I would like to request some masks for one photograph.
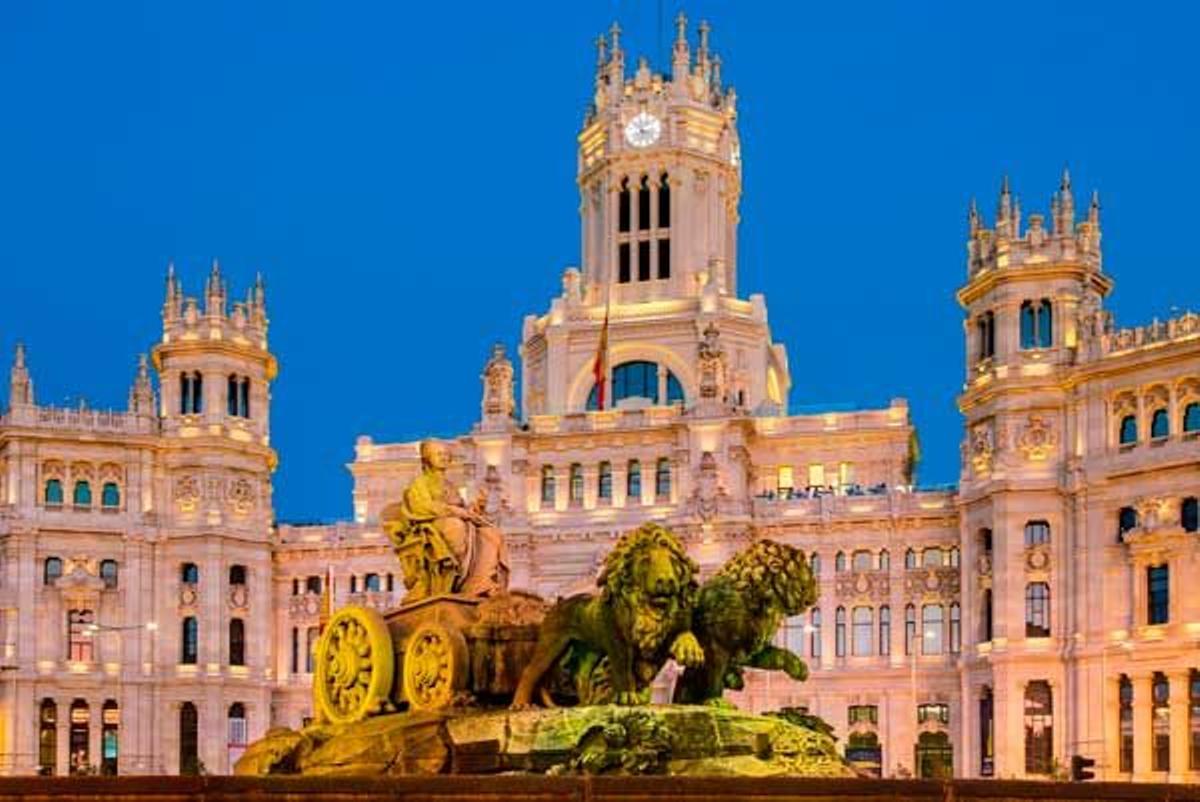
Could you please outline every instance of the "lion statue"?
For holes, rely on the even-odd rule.
[[[760,540],[734,556],[700,589],[691,625],[705,653],[703,665],[686,667],[675,688],[674,702],[691,704],[713,702],[721,699],[726,688],[737,690],[743,688],[742,667],[783,671],[795,680],[805,680],[808,675],[807,666],[797,655],[770,643],[785,618],[799,614],[816,602],[817,584],[802,551],[770,540]]]
[[[600,593],[575,595],[558,601],[545,616],[532,658],[522,673],[513,700],[514,707],[528,707],[554,667],[567,672],[574,699],[580,704],[614,703],[627,706],[649,701],[649,686],[669,657],[688,667],[698,667],[704,662],[704,653],[689,629],[696,592],[698,568],[672,533],[660,524],[648,523],[623,535],[608,556],[597,582]]]

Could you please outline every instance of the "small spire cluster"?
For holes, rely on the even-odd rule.
[[[676,33],[672,49],[670,78],[652,71],[646,57],[639,58],[635,74],[628,79],[625,73],[625,53],[621,44],[621,26],[615,21],[606,35],[601,35],[594,41],[597,50],[595,83],[596,87],[595,100],[588,113],[589,122],[607,106],[619,103],[624,93],[627,81],[631,80],[636,88],[652,88],[656,92],[667,92],[673,97],[705,103],[715,108],[733,110],[737,96],[732,88],[725,89],[722,84],[721,60],[710,48],[709,39],[711,28],[705,20],[697,26],[697,38],[694,56],[688,39],[687,18],[681,11],[675,19]]]
[[[1058,190],[1051,197],[1048,230],[1044,215],[1037,213],[1030,214],[1024,228],[1020,200],[1013,194],[1007,175],[1002,181],[997,204],[994,229],[988,229],[974,198],[970,202],[968,212],[968,271],[971,276],[993,267],[1023,264],[1036,254],[1040,262],[1049,259],[1062,261],[1081,260],[1090,263],[1098,270],[1101,265],[1100,240],[1101,236],[1099,195],[1094,191],[1085,219],[1077,221],[1074,198],[1069,171],[1064,167]]]
[[[166,279],[166,293],[163,311],[164,334],[168,335],[174,328],[195,326],[203,320],[208,324],[229,325],[238,330],[256,330],[264,334],[267,327],[265,286],[261,272],[257,276],[255,282],[248,290],[244,301],[234,301],[230,307],[226,281],[221,273],[219,262],[214,259],[204,285],[204,308],[202,313],[197,298],[185,295],[173,263],[169,264]]]

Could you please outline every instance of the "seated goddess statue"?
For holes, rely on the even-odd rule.
[[[401,501],[388,506],[381,512],[381,521],[396,550],[407,591],[404,604],[432,596],[454,594],[477,597],[494,595],[507,589],[508,569],[505,543],[500,529],[484,516],[484,496],[469,508],[445,477],[450,455],[445,445],[431,439],[420,444],[421,472],[406,488]]]

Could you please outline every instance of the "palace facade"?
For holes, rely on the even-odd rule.
[[[772,340],[764,296],[739,294],[736,238],[742,175],[735,92],[725,87],[703,23],[694,50],[680,19],[669,75],[654,73],[644,59],[628,71],[617,28],[600,41],[593,99],[578,137],[582,227],[580,267],[564,270],[560,295],[522,323],[519,403],[513,363],[499,346],[485,362],[478,424],[454,440],[453,478],[469,494],[481,494],[508,537],[514,585],[553,597],[587,589],[618,534],[648,519],[665,521],[708,571],[756,538],[769,537],[803,548],[821,581],[819,604],[785,625],[777,639],[809,662],[808,682],[751,670],[737,703],[759,711],[799,705],[833,723],[850,758],[885,775],[1039,777],[1060,774],[1074,754],[1095,758],[1098,778],[1200,781],[1200,603],[1184,590],[1200,577],[1196,497],[1200,484],[1200,318],[1193,315],[1119,330],[1103,305],[1114,284],[1102,267],[1098,201],[1079,214],[1065,173],[1049,215],[1022,215],[1005,184],[991,227],[971,208],[963,289],[965,351],[961,479],[957,489],[915,486],[915,431],[903,398],[877,408],[790,415],[787,349]],[[353,520],[326,526],[273,525],[269,385],[275,374],[261,283],[232,306],[215,264],[200,305],[169,275],[161,339],[139,367],[125,413],[38,406],[23,350],[16,353],[7,412],[0,419],[0,772],[98,771],[128,773],[227,772],[245,744],[274,724],[297,727],[309,716],[313,650],[324,602],[394,607],[404,589],[378,514],[419,470],[417,443],[355,443]],[[601,339],[607,343],[602,382],[596,382]],[[665,700],[673,678],[668,668],[656,691]]]

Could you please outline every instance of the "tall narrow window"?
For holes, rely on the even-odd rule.
[[[656,498],[660,501],[669,500],[671,493],[671,472],[669,459],[665,458],[659,458],[656,463],[655,482],[655,488]]]
[[[554,470],[553,466],[547,465],[543,465],[541,471],[541,500],[543,505],[553,505],[555,501],[556,491]]]
[[[51,776],[55,774],[57,769],[57,706],[54,700],[50,698],[42,698],[39,714],[39,752],[38,773],[43,776]]]
[[[941,655],[944,649],[943,643],[944,615],[942,604],[927,604],[922,607],[922,644],[921,653],[927,655]]]
[[[180,707],[179,726],[179,774],[184,775],[195,775],[199,773],[198,739],[199,741],[198,712],[196,707],[191,701],[184,701]]]
[[[602,461],[599,466],[597,495],[599,499],[611,500],[612,494],[612,470],[611,463],[607,461]]]
[[[1200,432],[1200,403],[1189,403],[1186,407],[1184,412],[1182,424],[1182,429],[1184,433],[1193,433]]]
[[[57,479],[50,479],[45,482],[44,497],[44,505],[54,507],[61,506],[63,502],[63,488],[61,480]]]
[[[623,242],[618,245],[618,279],[619,283],[629,283],[631,280],[631,247],[629,242]]]
[[[1153,412],[1151,420],[1151,438],[1155,440],[1166,439],[1169,435],[1170,424],[1168,411],[1165,409],[1158,409]]]
[[[1053,344],[1053,310],[1051,301],[1048,299],[1043,299],[1040,304],[1037,318],[1038,340],[1038,348],[1050,348]]]
[[[363,578],[363,590],[369,592],[379,592],[381,589],[380,575],[372,572],[373,573],[367,573]]]
[[[814,577],[819,577],[821,573],[821,560],[818,552],[814,551],[810,558],[810,569]]]
[[[104,702],[102,707],[101,752],[101,774],[107,776],[114,776],[118,774],[119,740],[119,731],[120,713],[118,704],[114,699],[109,699]]]
[[[86,480],[80,480],[75,482],[73,493],[73,504],[77,507],[90,507],[92,503],[92,496],[90,487],[90,483]]]
[[[887,604],[880,608],[879,615],[879,647],[878,651],[881,656],[886,656],[890,655],[890,640],[891,636],[890,631],[891,626],[890,613],[890,608]]]
[[[322,594],[322,577],[315,575],[312,576],[308,576],[305,581],[305,592],[309,594]]]
[[[250,378],[243,378],[239,384],[239,416],[245,419],[250,419]]]
[[[1138,515],[1136,509],[1130,506],[1120,508],[1118,512],[1118,542],[1123,542],[1125,534],[1137,528],[1139,524]]]
[[[569,502],[576,505],[582,504],[584,493],[584,479],[582,465],[575,463],[570,466],[569,483]]]
[[[621,183],[618,200],[618,231],[622,233],[629,232],[631,227],[631,197],[628,178],[624,178]]]
[[[199,570],[195,563],[187,562],[181,565],[180,575],[182,584],[197,584],[199,580]]]
[[[1027,584],[1026,591],[1026,622],[1025,633],[1027,638],[1040,637],[1049,637],[1050,633],[1049,586],[1044,582],[1036,582]]]
[[[1047,521],[1036,520],[1027,522],[1025,526],[1025,546],[1030,546],[1048,543],[1050,538],[1050,527]]]
[[[230,566],[229,571],[229,584],[232,586],[244,586],[247,582],[247,571],[245,565],[235,564]]]
[[[890,553],[885,549],[879,553],[879,570],[886,572],[890,570]]]
[[[191,384],[192,396],[191,410],[193,414],[199,414],[203,412],[203,382],[201,374],[198,371],[192,374]]]
[[[651,277],[650,241],[646,240],[642,240],[637,243],[638,257],[638,281],[649,281]]]
[[[1053,764],[1053,713],[1052,692],[1048,683],[1043,680],[1035,680],[1027,684],[1024,698],[1025,760],[1025,772],[1031,774],[1050,774]]]
[[[667,370],[667,394],[666,403],[669,405],[677,403],[681,404],[685,402],[685,395],[681,384],[673,372]]]
[[[670,200],[670,187],[668,174],[664,172],[661,174],[658,187],[658,218],[657,227],[661,229],[669,228],[670,224],[671,209]]]
[[[305,650],[305,672],[309,674],[313,673],[315,666],[315,652],[320,633],[319,629],[314,626],[306,629]]]
[[[670,278],[670,238],[659,238],[657,241],[657,278],[660,280],[665,280]]]
[[[95,658],[94,649],[93,630],[95,618],[94,611],[85,609],[76,609],[68,611],[68,660],[76,662],[92,662]]]
[[[1119,712],[1119,771],[1123,773],[1133,773],[1134,736],[1133,685],[1128,676],[1121,674],[1118,686]]]
[[[641,489],[641,469],[639,460],[632,460],[628,463],[627,484],[627,502],[636,503],[640,503],[642,490]]]
[[[245,625],[243,619],[235,617],[230,619],[229,626],[229,665],[234,666],[245,666]]]
[[[182,619],[181,632],[181,648],[180,663],[192,665],[196,664],[198,659],[198,628],[197,619],[193,616],[187,616]]]
[[[835,556],[835,573],[842,573],[846,571],[847,566],[845,553],[841,551],[838,551]]]
[[[905,553],[904,561],[906,569],[915,569],[917,565],[916,555],[914,549],[908,548]]]
[[[82,699],[75,699],[70,706],[69,727],[69,773],[73,775],[90,773],[91,768],[90,751],[90,710],[87,702]]]
[[[1152,745],[1153,751],[1152,770],[1158,772],[1166,772],[1170,770],[1170,730],[1169,685],[1167,678],[1163,673],[1155,672],[1152,681]]]
[[[180,413],[185,415],[193,413],[192,406],[192,397],[191,378],[190,374],[182,373],[180,377]]]
[[[1200,769],[1200,672],[1194,669],[1189,673],[1189,768],[1194,771]]]
[[[852,652],[855,656],[871,656],[874,637],[873,611],[871,607],[860,606],[854,608],[852,612],[852,625],[853,629]]]
[[[227,380],[227,414],[232,417],[239,416],[239,381],[237,375],[230,375]]]
[[[1169,617],[1169,567],[1165,565],[1147,566],[1147,623],[1151,625],[1164,624],[1168,623]]]
[[[990,686],[984,686],[981,694],[979,706],[980,712],[979,718],[980,730],[980,776],[985,777],[990,777],[994,775],[994,756],[995,752],[994,733],[994,697]]]
[[[950,604],[949,631],[949,649],[952,654],[960,653],[961,649],[961,609],[959,604],[957,602]]]
[[[56,584],[59,578],[61,578],[63,570],[63,563],[61,558],[53,557],[49,557],[44,561],[43,572],[43,584],[47,586],[52,586]]]
[[[835,611],[835,656],[840,658],[846,656],[846,612],[844,607],[838,606]]]
[[[101,501],[101,505],[103,509],[110,511],[118,509],[120,505],[120,491],[118,485],[113,482],[107,482],[102,485]]]
[[[118,564],[116,560],[110,559],[105,559],[100,562],[99,567],[99,573],[105,589],[115,589],[118,585]]]
[[[642,176],[639,186],[638,193],[638,229],[642,231],[650,230],[651,226],[651,193],[648,176]]]
[[[1181,524],[1184,531],[1192,533],[1197,532],[1200,525],[1200,509],[1197,498],[1193,496],[1185,498],[1181,501]]]
[[[977,321],[977,333],[979,345],[979,360],[984,360],[993,357],[995,352],[994,321],[994,313],[989,310],[979,317]]]
[[[291,648],[290,671],[293,675],[299,673],[299,654],[300,646],[299,631],[298,627],[292,627],[291,632]]]
[[[1119,445],[1125,445],[1136,444],[1138,437],[1136,416],[1132,415],[1126,415],[1121,420],[1119,430]]]
[[[915,606],[912,604],[907,604],[905,611],[905,654],[910,656],[914,654],[914,643],[916,636],[916,619]]]
[[[228,740],[227,745],[229,765],[231,769],[244,752],[248,741],[246,710],[243,704],[235,701],[228,709]]]
[[[820,659],[822,652],[821,614],[819,608],[813,608],[810,612],[810,656],[815,659]]]
[[[1026,301],[1021,304],[1020,311],[1020,344],[1022,349],[1026,350],[1036,347],[1036,324],[1035,311],[1032,302]]]
[[[982,613],[981,640],[985,642],[993,640],[993,607],[992,590],[988,588],[983,590],[982,595]]]

